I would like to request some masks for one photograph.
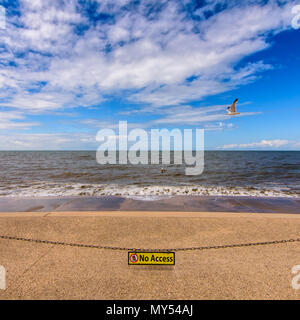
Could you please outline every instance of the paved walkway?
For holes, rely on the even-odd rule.
[[[0,299],[300,299],[300,291],[292,288],[291,281],[294,276],[291,272],[292,267],[300,264],[300,242],[272,245],[199,251],[176,252],[176,266],[127,266],[127,252],[110,250],[74,247],[0,239],[0,263],[7,269],[7,289],[0,292]],[[76,212],[60,213],[34,212],[32,213],[0,213],[0,235],[5,235],[53,241],[63,241],[86,244],[154,248],[184,247],[267,241],[296,238],[300,238],[300,215],[268,214],[172,212]]]

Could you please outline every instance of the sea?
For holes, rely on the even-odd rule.
[[[84,197],[119,196],[127,198],[147,200],[154,200],[178,195],[213,196],[286,197],[300,197],[300,152],[290,151],[205,151],[204,156],[204,170],[201,175],[189,176],[185,174],[185,165],[174,164],[174,160],[169,165],[155,164],[142,165],[100,164],[96,161],[96,151],[0,151],[0,197],[62,197],[79,196]],[[166,172],[160,171],[163,166]]]

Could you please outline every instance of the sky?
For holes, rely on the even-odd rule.
[[[300,132],[299,128],[300,112],[300,1],[218,0],[139,0],[22,0],[16,1],[0,0],[0,150],[95,150],[100,145],[96,140],[97,131],[106,128],[117,130],[119,121],[127,121],[129,128],[141,128],[149,131],[154,128],[205,129],[205,150],[300,150]],[[239,97],[238,110],[241,114],[234,117],[226,115],[226,107]]]

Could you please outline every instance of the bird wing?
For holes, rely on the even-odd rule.
[[[236,100],[232,103],[231,108],[231,112],[234,113],[236,112],[236,104],[238,100],[239,99],[234,99]]]

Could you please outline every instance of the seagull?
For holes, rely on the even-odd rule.
[[[236,103],[238,102],[238,98],[236,99],[235,99],[231,106],[228,106],[227,109],[227,114],[230,115],[237,115],[241,113],[237,113],[236,110]]]

